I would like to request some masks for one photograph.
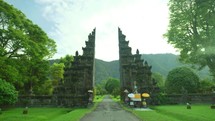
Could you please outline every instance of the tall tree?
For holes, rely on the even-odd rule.
[[[51,76],[51,80],[53,81],[53,85],[55,86],[58,84],[58,80],[59,82],[62,78],[63,80],[64,68],[64,64],[63,63],[59,63],[58,65],[58,63],[54,63],[51,67],[50,70],[51,74],[50,72]]]
[[[61,57],[59,63],[63,63],[65,68],[68,68],[72,66],[71,64],[74,59],[72,55],[66,55],[65,57]]]
[[[8,4],[2,0],[0,0],[0,66],[4,68],[0,68],[0,77],[5,80],[14,84],[19,87],[24,85],[26,88],[33,89],[33,84],[37,84],[43,82],[47,79],[49,64],[47,59],[53,56],[56,51],[56,45],[54,41],[48,37],[44,31],[38,26],[34,24],[28,19],[26,17],[23,13],[12,6]]]
[[[108,93],[107,92],[105,88],[105,86],[108,80],[102,80],[101,82],[96,84],[96,94],[101,95]]]
[[[45,32],[38,26],[34,24],[28,19],[26,17],[23,13],[12,6],[8,4],[1,0],[0,1],[0,41],[1,39],[0,48],[0,56],[3,57],[11,58],[18,57],[27,56],[30,58],[36,57],[41,58],[47,58],[53,55],[56,51],[56,47],[55,43],[52,39],[48,38]]]
[[[159,87],[164,87],[164,80],[163,76],[159,73],[156,72],[152,74],[152,78],[154,78],[156,80],[158,88]]]
[[[200,80],[200,85],[199,89],[200,93],[209,93],[213,92],[214,88],[215,90],[214,86],[215,88],[215,83],[209,79],[207,78],[205,79],[201,81]]]
[[[196,64],[200,65],[200,69],[201,69],[206,66],[208,66],[213,77],[215,77],[215,52],[214,54],[215,46],[215,8],[215,1],[213,0],[170,0],[169,2],[170,18],[169,28],[166,34],[164,35],[168,38],[168,42],[171,44],[180,51],[180,57],[181,61],[189,63]]]
[[[118,79],[112,78],[108,78],[106,84],[105,83],[105,88],[109,94],[112,94],[114,90],[119,90],[120,87],[120,83]],[[119,92],[120,92],[121,91],[119,91]]]

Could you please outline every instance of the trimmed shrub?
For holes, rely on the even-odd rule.
[[[198,91],[199,85],[199,78],[190,68],[186,67],[179,67],[172,70],[168,73],[166,82],[165,83],[166,92],[169,94],[173,94],[188,93],[194,93]]]

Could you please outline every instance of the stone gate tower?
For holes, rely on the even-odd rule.
[[[155,81],[151,76],[152,74],[151,70],[152,66],[149,66],[147,62],[142,59],[138,49],[136,50],[136,54],[133,55],[131,51],[133,49],[127,45],[129,45],[129,41],[126,41],[126,37],[118,27],[118,31],[119,49],[119,54],[120,76],[121,96],[123,100],[124,95],[123,97],[124,90],[128,90],[131,94],[131,92],[136,93],[141,93],[145,92],[150,93],[155,89],[156,82]]]
[[[74,58],[74,60],[69,68],[65,68],[64,77],[64,79],[60,81],[59,85],[55,88],[54,92],[55,102],[57,105],[66,106],[64,107],[82,106],[87,105],[89,97],[89,90],[93,91],[94,86],[95,60],[95,41],[96,29],[94,29],[92,33],[90,33],[88,37],[88,41],[85,41],[86,47],[82,47],[83,53],[83,55],[79,55],[78,51],[76,51]]]

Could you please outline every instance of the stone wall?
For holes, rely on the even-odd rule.
[[[85,101],[89,99],[85,99],[81,96],[69,96],[71,95],[64,96],[66,95],[59,96],[59,99],[54,99],[54,96],[47,95],[27,96],[23,96],[23,95],[18,97],[18,100],[16,104],[17,107],[27,107],[25,106],[30,107],[86,107],[88,102]]]
[[[18,97],[18,102],[17,100],[16,106],[21,107],[27,107],[25,106],[32,107],[41,107],[45,106],[46,107],[50,106],[54,106],[54,105],[52,101],[52,96],[48,95],[44,95],[34,96],[35,95],[29,96],[22,95]]]
[[[165,97],[164,97],[166,102],[163,103],[165,104],[183,104],[188,102],[192,104],[193,103],[205,103],[214,104],[215,102],[215,95],[210,93],[211,94],[189,94],[185,95],[181,94],[177,94],[165,95]]]
[[[62,98],[57,101],[59,101],[58,103],[60,104],[56,104],[53,99],[53,96],[41,95],[43,96],[19,96],[18,101],[16,104],[16,106],[21,107],[26,107],[24,106],[33,107],[64,107],[65,101],[72,100],[73,103],[74,101],[73,105],[70,105],[70,107],[87,107],[86,102],[83,101],[86,100],[81,98],[83,97],[75,97],[71,96],[63,97],[59,97]],[[172,94],[170,95],[163,95],[162,99],[162,103],[158,103],[161,104],[185,104],[188,102],[192,104],[200,104],[204,103],[211,104],[215,104],[215,94],[190,94],[186,95],[178,94]],[[64,100],[65,99],[67,100]]]

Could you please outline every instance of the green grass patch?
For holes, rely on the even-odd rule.
[[[104,96],[98,96],[100,97],[95,97],[95,101],[94,99],[95,104],[92,107],[88,108],[74,108],[76,109],[68,108],[29,108],[28,110],[28,114],[22,114],[22,112],[24,108],[19,108],[9,109],[5,111],[2,112],[2,114],[0,114],[0,121],[79,121],[83,116],[92,111],[95,109],[99,102],[101,102]]]
[[[143,120],[148,121],[215,121],[215,110],[210,108],[210,105],[192,105],[192,109],[186,109],[186,106],[184,105],[171,105],[167,106],[160,106],[152,107],[153,111],[138,111],[129,109],[129,111],[130,111],[136,115]]]
[[[96,102],[101,102],[103,100],[104,96],[105,95],[96,95],[93,102],[98,103]]]
[[[120,96],[117,96],[115,97],[111,95],[110,97],[112,97],[110,98],[116,102],[120,102]]]
[[[86,114],[90,112],[91,112],[92,109],[84,108],[82,109],[75,109],[75,110],[63,115],[61,115],[58,117],[52,120],[53,121],[78,121]]]
[[[28,114],[22,114],[23,108],[14,108],[16,109],[11,109],[4,111],[3,112],[0,116],[0,120],[3,121],[47,121],[52,120],[62,115],[66,115],[71,109],[63,108],[29,108],[28,110]]]

